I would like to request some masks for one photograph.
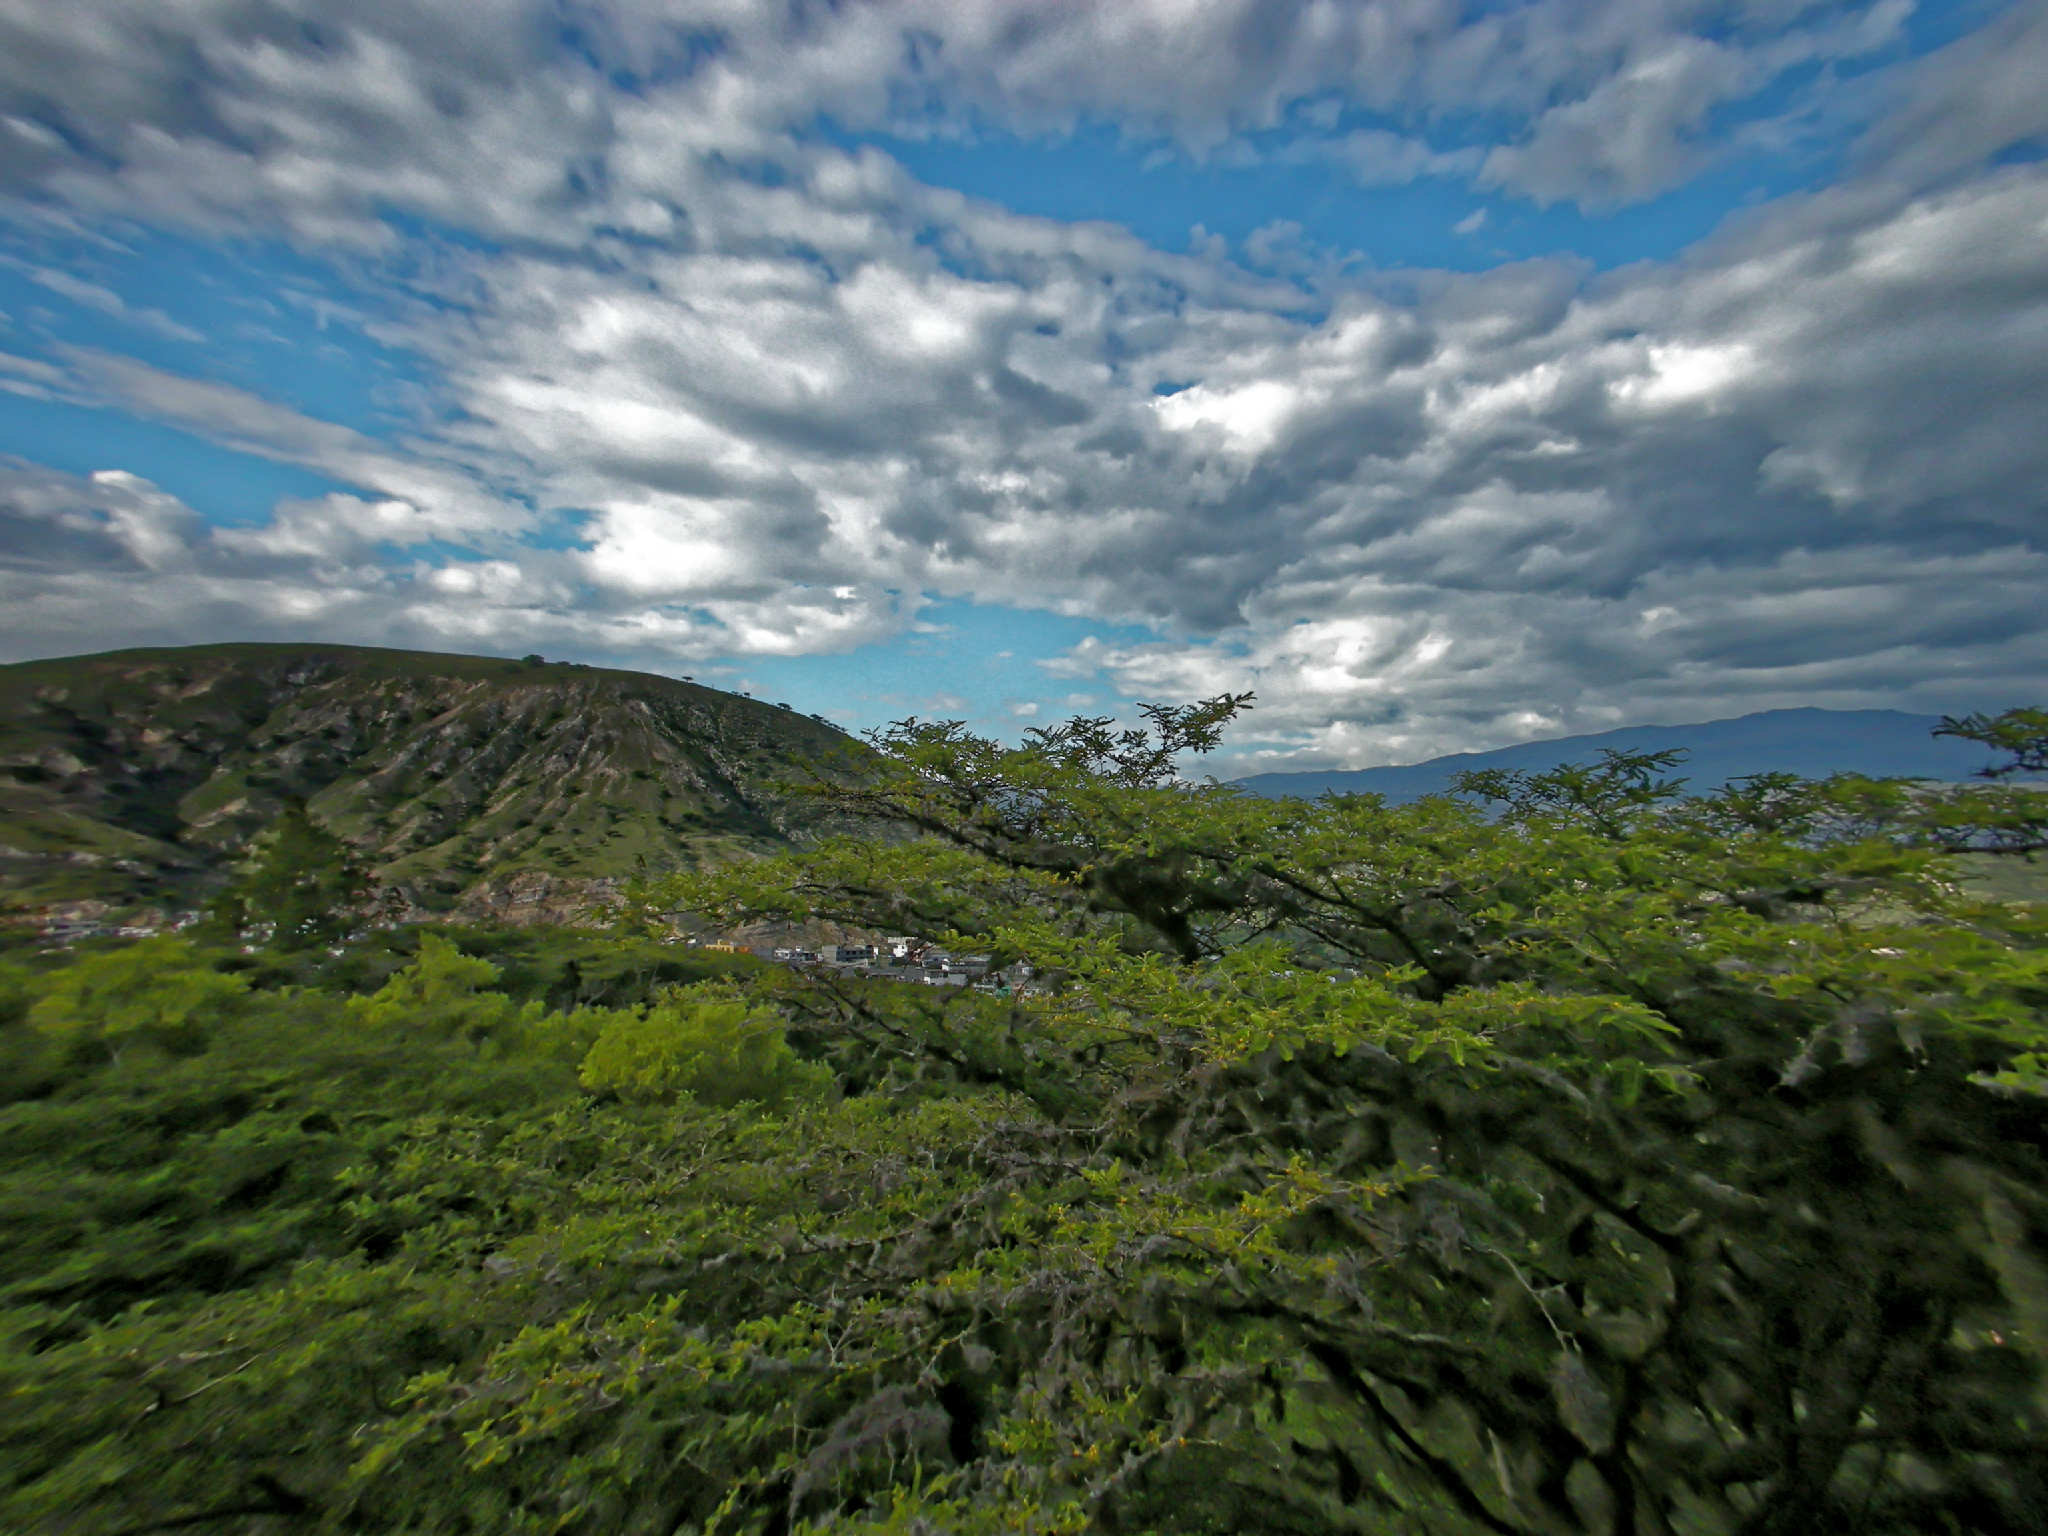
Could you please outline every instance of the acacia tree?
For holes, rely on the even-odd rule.
[[[2008,762],[1992,764],[1978,771],[1981,777],[1997,779],[2016,773],[2048,773],[2048,710],[2020,707],[1992,717],[1981,712],[1963,717],[1944,716],[1933,735],[1973,740],[2011,755]]]
[[[1755,780],[1696,803],[1676,800],[1669,754],[1611,754],[1594,767],[1466,779],[1491,810],[1446,797],[1394,808],[1371,796],[1277,803],[1175,775],[1249,700],[1150,709],[1143,731],[1078,719],[1008,750],[947,723],[908,722],[879,736],[880,769],[821,789],[849,816],[921,828],[913,842],[834,841],[793,858],[676,880],[653,896],[727,921],[804,916],[920,932],[1034,966],[1034,988],[1006,997],[774,971],[751,988],[851,1090],[844,1103],[801,1105],[733,1211],[785,1201],[755,1227],[643,1203],[620,1221],[606,1265],[647,1275],[647,1300],[528,1329],[468,1372],[416,1382],[405,1419],[372,1437],[362,1497],[395,1468],[520,1466],[547,1501],[507,1493],[495,1528],[722,1530],[1898,1532],[2037,1529],[2048,1317],[2043,920],[2028,909],[1966,899],[1948,882],[1947,851],[1987,836],[2020,847],[2032,809],[1988,789],[1936,802],[1872,780]]]

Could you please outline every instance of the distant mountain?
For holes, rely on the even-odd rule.
[[[355,848],[380,880],[427,910],[461,910],[476,917],[562,915],[605,884],[636,873],[710,864],[786,848],[828,827],[817,806],[777,784],[799,762],[837,757],[850,773],[867,750],[831,726],[787,709],[670,678],[572,665],[334,646],[232,644],[132,651],[0,666],[0,899],[13,908],[78,898],[187,903],[219,883],[255,837],[294,799]]]
[[[1708,794],[1733,778],[1778,770],[1813,779],[1837,772],[1962,782],[1999,758],[1978,743],[1931,736],[1941,717],[1886,710],[1845,711],[1804,708],[1767,711],[1732,719],[1687,725],[1630,727],[1599,733],[1526,743],[1488,752],[1450,755],[1415,764],[1346,771],[1259,774],[1236,782],[1265,797],[1314,797],[1326,792],[1382,794],[1392,804],[1449,792],[1452,778],[1460,772],[1494,769],[1540,773],[1570,763],[1596,763],[1604,750],[1640,752],[1679,748],[1688,754],[1668,775],[1686,780],[1687,793]]]

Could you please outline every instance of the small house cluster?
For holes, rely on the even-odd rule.
[[[138,939],[182,931],[198,923],[202,914],[195,910],[169,913],[150,909],[123,917],[113,915],[99,902],[85,902],[48,907],[11,916],[11,923],[32,928],[45,947],[65,948],[82,941],[116,938]]]
[[[872,943],[836,943],[813,948],[790,944],[749,947],[727,940],[704,942],[697,946],[709,952],[751,953],[764,960],[795,967],[827,969],[848,975],[883,978],[931,986],[971,986],[992,994],[1031,989],[1032,968],[1022,963],[998,970],[986,954],[953,954],[935,943],[912,935],[893,935]]]

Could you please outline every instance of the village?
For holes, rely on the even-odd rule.
[[[891,935],[872,942],[816,942],[816,947],[753,936],[696,937],[678,928],[664,941],[716,954],[749,955],[766,963],[937,987],[969,987],[993,995],[1032,994],[1045,989],[1034,984],[1032,967],[1023,963],[997,969],[987,954],[953,954],[935,942],[913,935]],[[33,928],[45,949],[65,949],[82,942],[112,939],[142,939],[185,931],[203,920],[200,910],[169,912],[156,909],[116,916],[99,903],[86,902],[9,915],[14,925]],[[238,935],[249,952],[272,939],[272,924],[260,922],[244,927]],[[364,937],[368,929],[398,926],[385,919],[347,936],[353,940]]]
[[[773,943],[743,944],[729,938],[701,941],[686,938],[685,943],[713,953],[747,953],[770,962],[801,969],[835,971],[843,975],[880,978],[930,986],[967,986],[996,995],[1030,994],[1041,989],[1034,984],[1032,968],[1023,962],[1003,969],[994,967],[988,954],[954,955],[932,941],[909,935],[894,935],[872,943],[829,943],[815,948]]]

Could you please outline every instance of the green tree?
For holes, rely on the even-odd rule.
[[[126,1049],[137,1043],[180,1053],[202,1048],[209,1029],[242,1000],[248,988],[245,979],[214,970],[190,941],[172,936],[139,941],[108,952],[81,957],[50,978],[26,1013],[31,1027],[68,1048],[103,1051],[117,1063]]]
[[[679,988],[648,1008],[615,1010],[603,1024],[582,1063],[580,1077],[585,1087],[639,1102],[664,1102],[683,1094],[715,1106],[752,1102],[774,1106],[794,1092],[819,1091],[830,1081],[830,1071],[802,1062],[789,1047],[781,1019],[773,1012],[715,990]]]
[[[1959,718],[1946,715],[1932,735],[1974,740],[2010,755],[2010,761],[1979,770],[1981,777],[2000,778],[2016,773],[2048,773],[2048,709],[2019,708],[1994,716],[1978,713]]]
[[[1496,812],[1441,798],[1393,809],[1371,796],[1276,804],[1174,775],[1246,701],[1153,709],[1144,733],[1081,719],[1009,751],[948,724],[907,723],[879,737],[888,772],[835,797],[847,811],[917,824],[929,839],[894,850],[850,843],[674,883],[663,898],[730,922],[767,915],[907,926],[1032,961],[1048,985],[1039,998],[907,1004],[855,984],[792,977],[773,984],[806,1026],[908,1069],[1006,1089],[1012,1106],[945,1150],[975,1177],[808,1297],[841,1368],[794,1378],[861,1386],[859,1403],[805,1430],[733,1495],[731,1529],[775,1527],[774,1508],[860,1530],[1000,1508],[976,1528],[1779,1532],[2034,1529],[2048,1338],[2048,1204],[2039,1072],[2047,992],[2040,917],[1957,896],[1940,877],[1960,833],[2030,814],[1987,792],[1933,802],[1866,779],[1746,787],[1678,804],[1666,754],[1610,754],[1600,766],[1466,781]]]
[[[0,1113],[0,1528],[41,1531],[264,1527],[428,1533],[1281,1532],[1915,1533],[2038,1530],[2048,1378],[2048,1020],[2043,916],[1957,893],[1952,847],[2026,838],[2017,790],[1759,778],[1698,802],[1671,796],[1661,754],[1465,784],[1487,800],[1268,802],[1178,775],[1246,701],[1155,711],[1142,732],[1081,719],[1008,750],[941,723],[898,727],[869,779],[828,788],[856,825],[921,826],[921,839],[826,842],[784,862],[732,865],[649,894],[721,921],[814,916],[971,945],[1034,973],[1009,995],[746,966],[722,986],[538,1018],[518,1000],[554,988],[558,964],[505,941],[503,973],[438,935],[371,997],[261,990],[218,1018],[204,1054],[64,1078]],[[765,1091],[796,1061],[823,1059],[845,1092]],[[71,966],[25,982],[38,1007]]]
[[[539,1000],[522,1005],[506,993],[488,989],[502,975],[499,967],[486,960],[465,955],[455,943],[435,932],[422,931],[417,958],[396,973],[373,995],[349,1000],[349,1018],[369,1028],[415,1034],[431,1039],[465,1039],[475,1044],[510,1037],[530,1028],[543,1011]]]
[[[260,923],[271,924],[271,942],[280,948],[293,949],[331,943],[348,931],[370,896],[370,881],[355,853],[345,842],[313,820],[302,803],[290,804],[253,847],[244,872],[214,903],[215,915],[233,930]]]

